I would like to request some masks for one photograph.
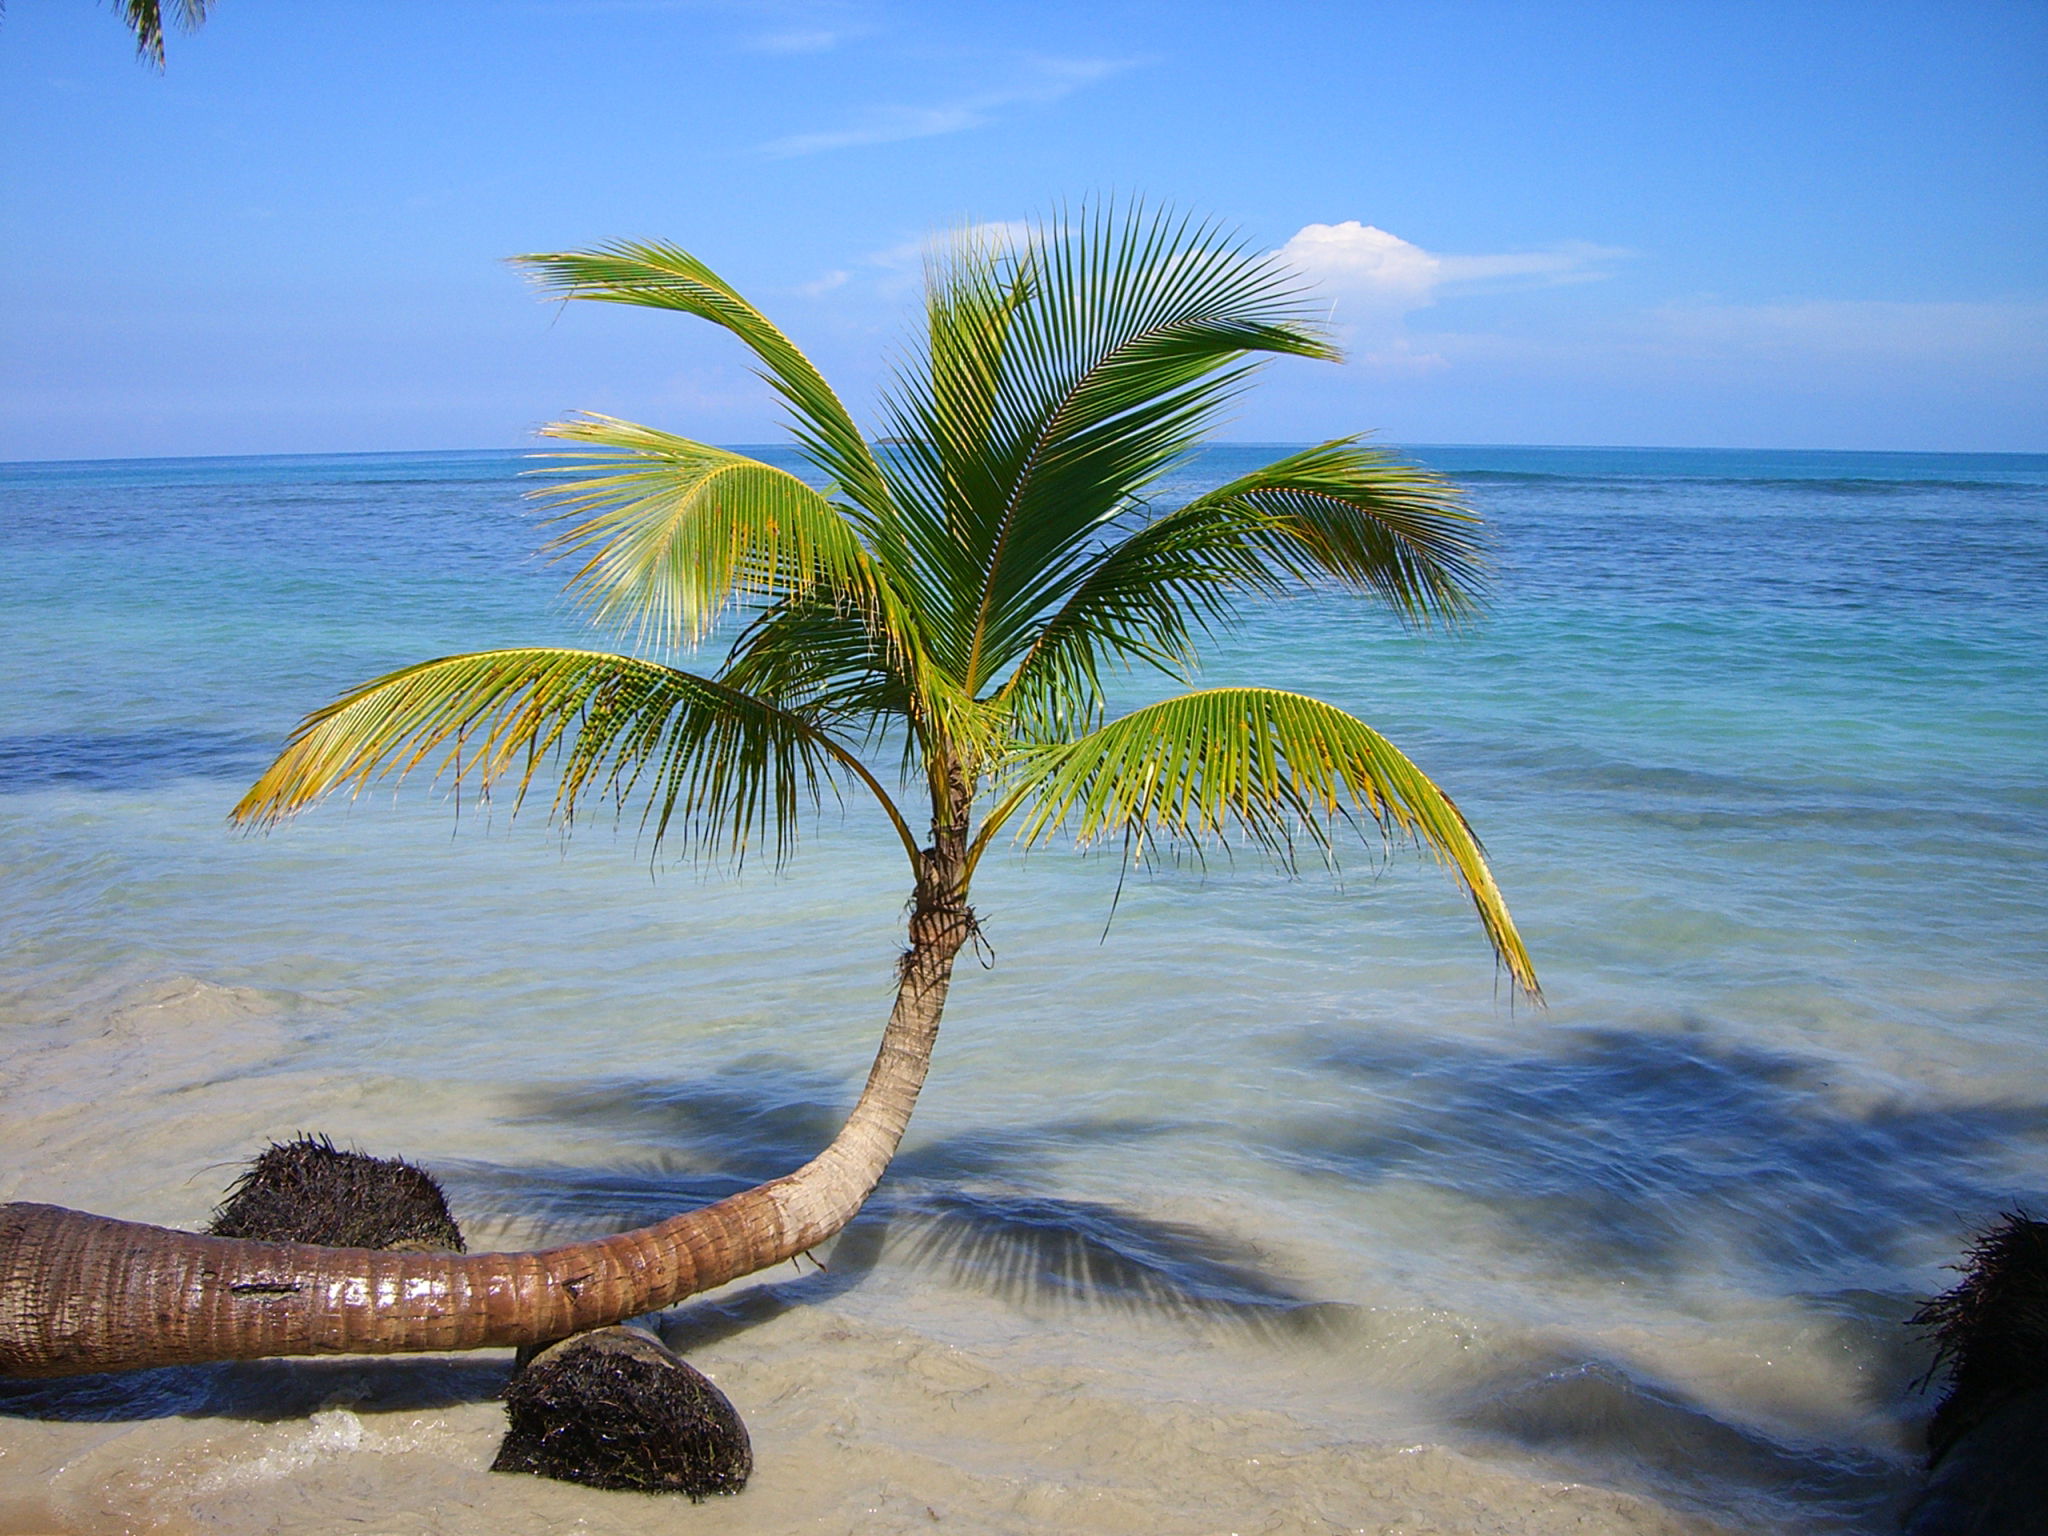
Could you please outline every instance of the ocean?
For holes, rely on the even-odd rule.
[[[0,1531],[270,1532],[1852,1532],[1885,1530],[1916,1480],[1929,1348],[1906,1322],[1982,1223],[2048,1195],[2048,456],[1422,446],[1408,451],[1463,483],[1495,535],[1490,608],[1462,633],[1414,635],[1362,602],[1319,596],[1254,607],[1213,647],[1204,682],[1257,681],[1320,695],[1374,723],[1448,789],[1478,829],[1545,983],[1546,1009],[1513,998],[1459,892],[1417,853],[1361,845],[1336,873],[1287,878],[1242,854],[1124,874],[1115,854],[992,853],[974,887],[989,949],[959,972],[932,1075],[902,1153],[868,1212],[823,1254],[666,1314],[664,1335],[731,1395],[755,1437],[754,1486],[703,1508],[488,1474],[510,1355],[233,1364],[0,1387]],[[225,813],[301,715],[358,681],[435,654],[534,641],[593,643],[543,559],[514,453],[439,453],[0,465],[0,1195],[196,1228],[264,1142],[306,1130],[434,1169],[476,1249],[634,1225],[794,1167],[825,1141],[854,1097],[887,1010],[907,893],[899,847],[868,807],[826,802],[784,870],[656,859],[628,822],[557,835],[541,816],[412,784],[322,806],[265,837],[232,832]],[[1160,499],[1232,476],[1274,450],[1228,445],[1191,463]]]

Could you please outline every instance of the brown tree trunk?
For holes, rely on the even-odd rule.
[[[548,1250],[470,1255],[403,1253],[214,1238],[31,1203],[0,1205],[0,1376],[32,1377],[277,1355],[445,1350],[541,1343],[657,1309],[804,1252],[839,1231],[865,1203],[900,1142],[926,1073],[957,953],[974,926],[960,886],[960,829],[947,827],[924,857],[895,1004],[864,1090],[847,1122],[828,1147],[796,1172],[646,1228]]]

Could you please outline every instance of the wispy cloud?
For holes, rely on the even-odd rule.
[[[798,285],[796,292],[805,297],[820,297],[844,286],[852,276],[850,270],[836,269],[824,273],[817,279]]]
[[[928,104],[894,104],[871,107],[849,124],[835,129],[784,136],[758,146],[763,154],[785,157],[948,134],[988,125],[1012,108],[1048,105],[1132,66],[1132,61],[1101,58],[1068,58],[1032,56],[1019,61],[1011,79],[999,85]]]
[[[757,52],[794,55],[828,52],[866,35],[870,29],[862,27],[803,27],[779,30],[755,35],[747,39],[745,46]]]
[[[868,266],[894,272],[921,270],[931,257],[957,245],[965,245],[996,248],[1021,243],[1030,235],[1031,225],[1021,220],[985,221],[939,231],[870,253],[864,260]]]
[[[1494,382],[1542,380],[1550,387],[1624,389],[1644,398],[1693,397],[1701,391],[1736,390],[1758,399],[1779,398],[1788,390],[1837,403],[1924,391],[1930,410],[1950,408],[1973,393],[2048,387],[2048,301],[1901,301],[1810,299],[1754,304],[1696,298],[1600,316],[1577,315],[1561,328],[1532,315],[1510,329],[1479,331],[1430,330],[1410,337],[1405,328],[1358,339],[1353,358],[1375,372],[1413,372],[1420,357],[1436,358],[1436,366],[1481,370]]]
[[[1648,313],[1635,335],[1639,347],[1692,359],[1763,362],[1788,356],[1831,358],[1876,367],[1906,361],[2041,371],[2048,362],[2048,301],[1870,301],[1808,300],[1773,304],[1682,303],[1665,305]]]
[[[1021,220],[979,222],[946,229],[870,252],[847,268],[830,269],[814,279],[796,286],[794,292],[806,298],[821,298],[855,284],[861,294],[895,296],[918,285],[929,260],[962,243],[999,247],[1024,240],[1031,227]]]
[[[850,0],[523,0],[523,9],[547,12],[691,15],[717,27],[726,44],[748,51],[775,54],[823,53],[873,34],[878,29],[860,14],[864,8]],[[735,26],[743,29],[736,33],[726,30]]]

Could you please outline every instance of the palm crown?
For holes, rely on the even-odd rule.
[[[1128,839],[1137,852],[1244,837],[1287,865],[1361,819],[1428,848],[1456,872],[1513,981],[1534,996],[1536,976],[1474,835],[1453,802],[1387,740],[1347,712],[1298,694],[1256,686],[1184,691],[1110,720],[1104,674],[1135,665],[1189,681],[1199,639],[1254,597],[1331,584],[1375,595],[1412,623],[1469,612],[1480,571],[1480,524],[1445,482],[1348,437],[1290,454],[1166,512],[1147,495],[1190,454],[1264,354],[1335,358],[1286,273],[1205,225],[1169,216],[1106,212],[1050,221],[1023,235],[967,231],[929,261],[923,342],[883,400],[881,445],[871,445],[808,358],[704,263],[674,246],[641,243],[518,258],[552,294],[681,311],[726,328],[752,351],[821,486],[757,459],[609,417],[586,415],[544,429],[569,444],[544,491],[565,523],[552,548],[577,562],[570,586],[599,622],[636,636],[638,655],[530,647],[431,660],[366,684],[309,717],[234,814],[270,823],[329,791],[427,765],[458,782],[526,791],[544,762],[559,762],[553,812],[567,822],[591,799],[639,805],[654,836],[738,855],[764,841],[787,854],[803,808],[828,786],[863,785],[895,826],[917,879],[962,899],[984,849],[1006,827],[1022,838]],[[885,736],[901,748],[902,783],[930,796],[930,846],[862,754]],[[649,658],[694,648],[735,608],[736,639],[712,673]]]

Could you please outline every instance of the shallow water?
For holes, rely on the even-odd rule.
[[[2048,896],[2048,458],[1441,448],[1421,454],[1466,481],[1499,535],[1494,610],[1467,635],[1418,639],[1346,602],[1278,604],[1218,646],[1208,677],[1292,685],[1355,709],[1412,752],[1478,825],[1544,977],[1551,1007],[1510,1006],[1462,900],[1422,859],[1362,850],[1333,882],[1211,860],[1119,880],[1115,860],[1052,852],[989,861],[976,888],[996,963],[964,970],[910,1140],[870,1211],[821,1258],[675,1311],[663,1326],[748,1417],[760,1470],[739,1500],[694,1508],[487,1475],[507,1357],[237,1365],[0,1388],[0,1530],[708,1530],[1751,1532],[1881,1530],[1913,1480],[1926,1351],[1902,1323],[1977,1221],[2048,1191]],[[478,1246],[634,1223],[791,1167],[829,1136],[857,1086],[886,1006],[906,884],[893,840],[855,805],[828,808],[786,873],[653,867],[630,833],[584,828],[566,849],[539,821],[413,789],[322,809],[267,839],[230,835],[223,814],[299,714],[355,681],[429,654],[584,634],[536,560],[511,456],[454,454],[0,467],[1,1195],[198,1226],[242,1157],[300,1128],[428,1163]],[[1195,479],[1234,474],[1251,449],[1198,464]]]

